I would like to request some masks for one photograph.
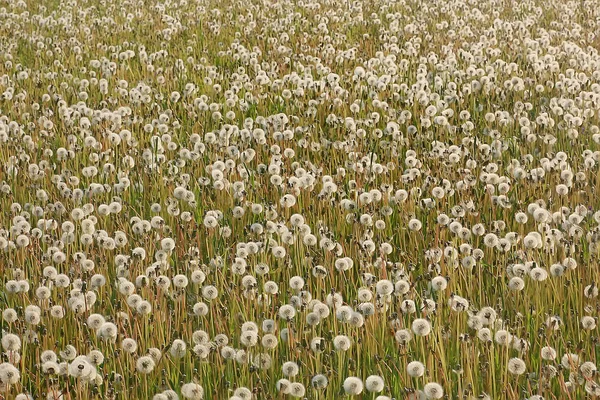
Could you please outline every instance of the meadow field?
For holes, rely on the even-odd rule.
[[[0,0],[0,399],[255,400],[305,399],[408,400],[565,400],[600,399],[598,315],[600,311],[600,1],[477,0]]]

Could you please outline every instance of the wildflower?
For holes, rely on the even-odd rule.
[[[193,307],[193,313],[197,316],[205,316],[208,314],[209,310],[208,306],[205,303],[201,302],[197,302],[199,303],[195,303]]]
[[[425,372],[425,367],[421,362],[417,361],[413,361],[409,363],[408,362],[406,369],[408,375],[414,378],[421,377]]]
[[[583,316],[581,320],[581,324],[584,330],[592,330],[596,328],[596,321],[593,317],[589,316]]]
[[[287,377],[292,377],[296,376],[299,372],[299,368],[297,364],[292,361],[288,361],[283,364],[282,369],[283,374]]]
[[[541,355],[542,359],[551,361],[555,359],[557,355],[557,353],[555,349],[549,346],[543,346],[541,350]]]
[[[250,390],[250,389],[244,387],[240,387],[236,389],[233,394],[241,399],[248,400],[250,400],[252,397],[252,393]]]
[[[304,385],[299,382],[294,382],[290,384],[289,394],[293,397],[300,398],[301,398],[305,396],[306,390],[304,386]]]
[[[402,345],[406,344],[412,339],[412,335],[410,331],[403,329],[404,330],[399,330],[395,332],[395,338],[398,343]]]
[[[267,334],[262,337],[261,342],[262,346],[266,349],[270,350],[276,348],[278,344],[278,340],[276,336],[272,334]]]
[[[68,369],[69,375],[74,377],[79,378],[85,381],[91,381],[96,377],[97,373],[95,368],[88,360],[86,356],[78,356],[69,364]]]
[[[412,300],[407,299],[401,302],[400,307],[401,311],[406,314],[411,314],[415,313],[417,309],[416,306],[415,302]]]
[[[277,294],[279,289],[277,284],[278,283],[276,283],[272,281],[266,281],[263,287],[265,293],[272,295]]]
[[[374,375],[370,375],[372,376],[367,377],[365,381],[365,388],[370,392],[374,392],[374,393],[383,391],[384,387],[384,380],[380,376]]]
[[[155,361],[152,357],[148,356],[140,356],[136,361],[136,368],[140,373],[145,374],[149,374],[154,369],[155,365]]]
[[[303,278],[302,278],[298,276],[293,276],[295,277],[290,278],[289,283],[290,288],[294,290],[299,291],[303,288],[305,283]]]
[[[431,286],[434,291],[441,291],[445,290],[447,286],[447,279],[441,276],[435,276],[431,281]]]
[[[258,342],[258,332],[256,331],[252,331],[246,330],[241,334],[240,339],[241,344],[246,347],[251,347],[255,346]]]
[[[579,370],[582,375],[586,378],[592,378],[596,372],[598,370],[597,369],[596,365],[592,362],[588,361],[583,363],[579,366]]]
[[[68,345],[59,353],[62,359],[70,361],[75,359],[77,355],[77,351],[74,346],[70,345]]]
[[[175,339],[172,344],[169,351],[172,357],[173,357],[177,359],[184,357],[186,353],[187,347],[186,343],[183,340],[179,339]]]
[[[525,285],[525,283],[522,278],[516,276],[511,278],[508,284],[509,289],[513,290],[514,291],[520,291],[524,289]]]
[[[394,290],[394,286],[391,281],[387,280],[381,280],[377,282],[376,286],[376,290],[378,294],[386,296],[386,295],[390,295]]]
[[[291,392],[291,383],[289,380],[285,379],[279,379],[276,384],[276,387],[279,393],[288,394]]]
[[[560,329],[561,324],[562,326],[562,321],[560,317],[556,316],[549,316],[546,320],[546,326],[547,328],[555,331]]]
[[[482,328],[477,331],[477,336],[479,339],[480,340],[484,342],[491,342],[492,338],[492,336],[491,332],[489,328]]]
[[[410,220],[408,224],[408,228],[412,231],[417,231],[421,230],[422,224],[420,220],[414,218]]]
[[[270,369],[272,365],[272,359],[270,355],[266,353],[259,353],[254,356],[254,357],[252,361],[253,365],[258,368],[264,370]]]
[[[90,363],[95,366],[100,366],[104,361],[104,355],[98,350],[92,350],[88,353],[87,358]]]
[[[209,300],[213,300],[217,298],[218,296],[218,290],[215,286],[211,285],[207,285],[202,288],[202,295],[205,299]]]
[[[204,397],[204,390],[202,386],[196,383],[187,383],[181,386],[181,391],[182,395],[185,399],[196,400],[202,400]]]
[[[105,322],[97,329],[96,333],[98,337],[104,340],[111,341],[115,342],[118,332],[118,330],[116,325],[110,322]]]
[[[410,283],[405,280],[399,279],[395,284],[395,294],[398,295],[403,295],[409,292],[411,287]]]
[[[440,399],[443,397],[444,393],[442,386],[437,383],[431,382],[429,383],[428,383],[424,386],[423,391],[425,395],[428,399]]]
[[[19,351],[21,347],[21,341],[18,335],[12,334],[8,333],[10,334],[4,334],[2,337],[1,342],[2,348],[6,351]]]
[[[290,305],[284,305],[282,306],[281,306],[278,313],[280,318],[284,320],[289,320],[293,319],[296,314],[296,311],[294,307]]]
[[[494,340],[500,345],[502,345],[509,346],[513,339],[512,333],[511,335],[507,330],[499,329],[501,330],[497,330],[494,336]]]
[[[413,321],[412,326],[412,330],[415,335],[420,336],[427,336],[431,331],[431,327],[430,323],[426,319],[418,318]]]
[[[350,339],[346,336],[342,335],[337,335],[334,339],[333,341],[334,347],[337,351],[346,351],[350,349],[351,345],[352,344]]]
[[[352,396],[361,394],[363,390],[364,385],[361,379],[356,377],[349,377],[345,379],[343,384],[343,388],[346,394]]]
[[[13,385],[19,382],[21,377],[19,371],[16,367],[9,363],[3,362],[5,363],[0,364],[0,381],[5,385]]]
[[[149,348],[147,352],[154,362],[157,363],[161,360],[162,356],[162,352],[159,349],[155,348]]]
[[[518,358],[511,358],[508,362],[508,372],[514,375],[521,375],[526,372],[526,367],[525,363],[522,359]]]
[[[317,374],[311,378],[311,386],[316,389],[324,389],[327,387],[328,383],[328,379],[325,375],[321,374]]]
[[[125,338],[121,343],[121,348],[127,353],[134,354],[137,349],[137,342],[133,339],[129,338]]]
[[[561,359],[561,365],[566,368],[568,369],[575,370],[578,368],[579,364],[579,357],[577,354],[569,353],[565,353]]]
[[[598,296],[599,291],[598,287],[594,284],[590,285],[587,285],[584,289],[584,296],[588,298],[594,298]]]

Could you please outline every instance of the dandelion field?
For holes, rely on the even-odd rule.
[[[1,0],[0,5],[0,391],[1,399],[227,399],[231,400],[306,399],[600,399],[598,315],[600,230],[600,3],[596,1],[370,0],[226,1],[90,0],[47,1]]]

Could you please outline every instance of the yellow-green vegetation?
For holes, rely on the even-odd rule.
[[[0,0],[0,399],[213,399],[218,400],[323,399],[451,399],[568,400],[600,398],[597,319],[599,310],[600,186],[600,2],[525,0],[304,0],[290,1],[222,0]]]

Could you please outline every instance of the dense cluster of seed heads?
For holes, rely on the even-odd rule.
[[[597,1],[487,0],[300,0],[296,1],[184,0],[6,0],[0,3],[0,281],[1,336],[0,393],[4,399],[337,399],[350,396],[365,399],[580,399],[600,396],[597,368],[599,303],[600,191],[600,8]]]

